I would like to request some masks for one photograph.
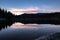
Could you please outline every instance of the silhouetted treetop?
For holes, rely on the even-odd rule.
[[[12,18],[14,16],[11,12],[0,8],[0,19],[1,17],[4,18]]]

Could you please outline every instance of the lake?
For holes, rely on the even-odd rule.
[[[24,24],[17,22],[18,23],[14,23],[10,26],[4,27],[5,28],[0,28],[1,29],[0,32],[0,40],[39,40],[40,38],[44,39],[42,37],[46,38],[48,36],[52,34],[60,32],[60,25],[47,24]],[[1,27],[3,27],[2,25]]]

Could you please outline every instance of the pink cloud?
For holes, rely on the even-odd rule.
[[[13,8],[7,11],[13,12],[12,13],[17,15],[25,13],[34,13],[39,12],[39,9],[37,8],[33,8],[21,9],[13,9]]]
[[[35,7],[25,8],[27,9],[22,9],[12,8],[9,10],[7,11],[9,11],[16,15],[20,15],[24,13],[30,14],[31,13],[35,14],[36,13],[41,12],[39,13],[43,12],[41,13],[47,13],[56,12],[60,12],[60,9],[53,8],[49,6],[44,6],[41,8]]]

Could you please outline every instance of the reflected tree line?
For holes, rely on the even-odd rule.
[[[11,26],[14,22],[18,22],[26,24],[32,23],[41,24],[60,24],[60,12],[56,12],[48,13],[40,13],[34,14],[30,13],[32,14],[27,14],[25,13],[21,15],[15,15],[8,11],[0,8],[0,31],[3,27],[4,28],[8,26]]]

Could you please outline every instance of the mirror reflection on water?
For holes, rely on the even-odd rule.
[[[56,25],[48,24],[23,24],[18,22],[16,23],[11,24],[7,23],[10,25],[8,25],[4,23],[3,22],[0,26],[0,40],[40,40],[44,39],[44,40],[48,37],[46,36],[50,36],[52,34],[56,33],[60,33],[60,25]],[[41,39],[41,37],[42,37],[42,38]]]

